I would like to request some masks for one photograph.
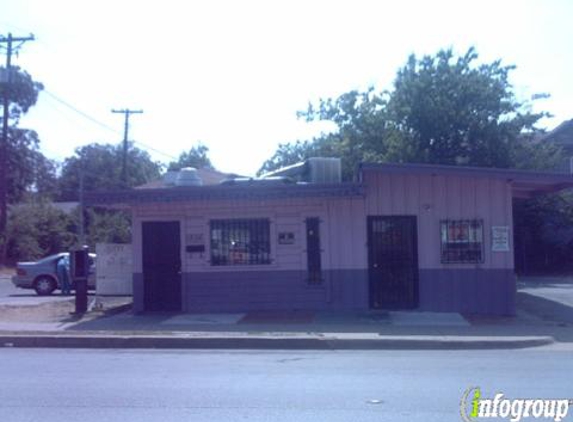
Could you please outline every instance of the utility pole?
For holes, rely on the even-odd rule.
[[[79,246],[82,247],[86,244],[85,239],[85,227],[84,214],[85,210],[84,193],[84,172],[83,167],[80,167],[79,172],[79,213],[80,211],[79,220]]]
[[[122,109],[120,110],[112,109],[112,113],[119,113],[124,114],[125,118],[124,131],[123,147],[122,164],[122,171],[121,175],[124,187],[128,187],[127,174],[127,164],[128,142],[129,120],[130,114],[142,114],[144,110],[138,110]]]
[[[2,138],[0,142],[0,263],[4,263],[7,249],[6,250],[7,235],[6,231],[7,221],[7,193],[8,189],[7,182],[8,144],[9,109],[10,103],[10,85],[12,81],[11,62],[12,54],[17,51],[25,42],[35,40],[32,34],[26,37],[15,37],[10,33],[6,36],[0,35],[0,46],[6,43],[6,64],[5,68],[6,76],[6,80],[2,82],[4,86],[3,93],[3,111]],[[20,43],[15,46],[14,43]]]

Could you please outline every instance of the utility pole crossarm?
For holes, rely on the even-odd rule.
[[[123,150],[122,161],[122,180],[125,188],[128,186],[127,175],[127,164],[128,142],[129,120],[130,114],[142,114],[144,110],[116,109],[111,109],[112,113],[119,113],[124,114],[125,118],[124,129]]]

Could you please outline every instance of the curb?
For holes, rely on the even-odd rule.
[[[384,336],[364,338],[351,338],[321,337],[257,335],[237,336],[194,336],[164,335],[160,336],[138,335],[75,335],[66,334],[54,335],[29,335],[5,334],[0,336],[0,347],[37,348],[85,348],[108,349],[120,348],[125,349],[256,349],[279,350],[472,350],[495,349],[518,349],[552,344],[556,341],[551,336],[524,337],[464,337],[442,336]]]

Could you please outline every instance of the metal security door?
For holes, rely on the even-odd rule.
[[[163,311],[176,312],[181,311],[181,273],[180,226],[178,221],[171,221],[167,222],[142,222],[142,256],[144,287],[144,306],[146,311]]]
[[[370,216],[367,221],[368,231],[369,277],[370,295],[370,307],[378,309],[410,309],[418,306],[418,269],[416,216]]]

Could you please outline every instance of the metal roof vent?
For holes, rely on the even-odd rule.
[[[187,167],[181,169],[177,175],[175,182],[175,186],[202,186],[203,184],[202,180],[199,175],[197,169],[191,167]]]
[[[179,173],[178,171],[167,171],[163,176],[163,183],[167,186],[171,186],[175,185],[177,177]]]
[[[313,183],[341,183],[341,158],[321,157],[312,157],[307,159],[309,173],[307,177],[307,181]]]

